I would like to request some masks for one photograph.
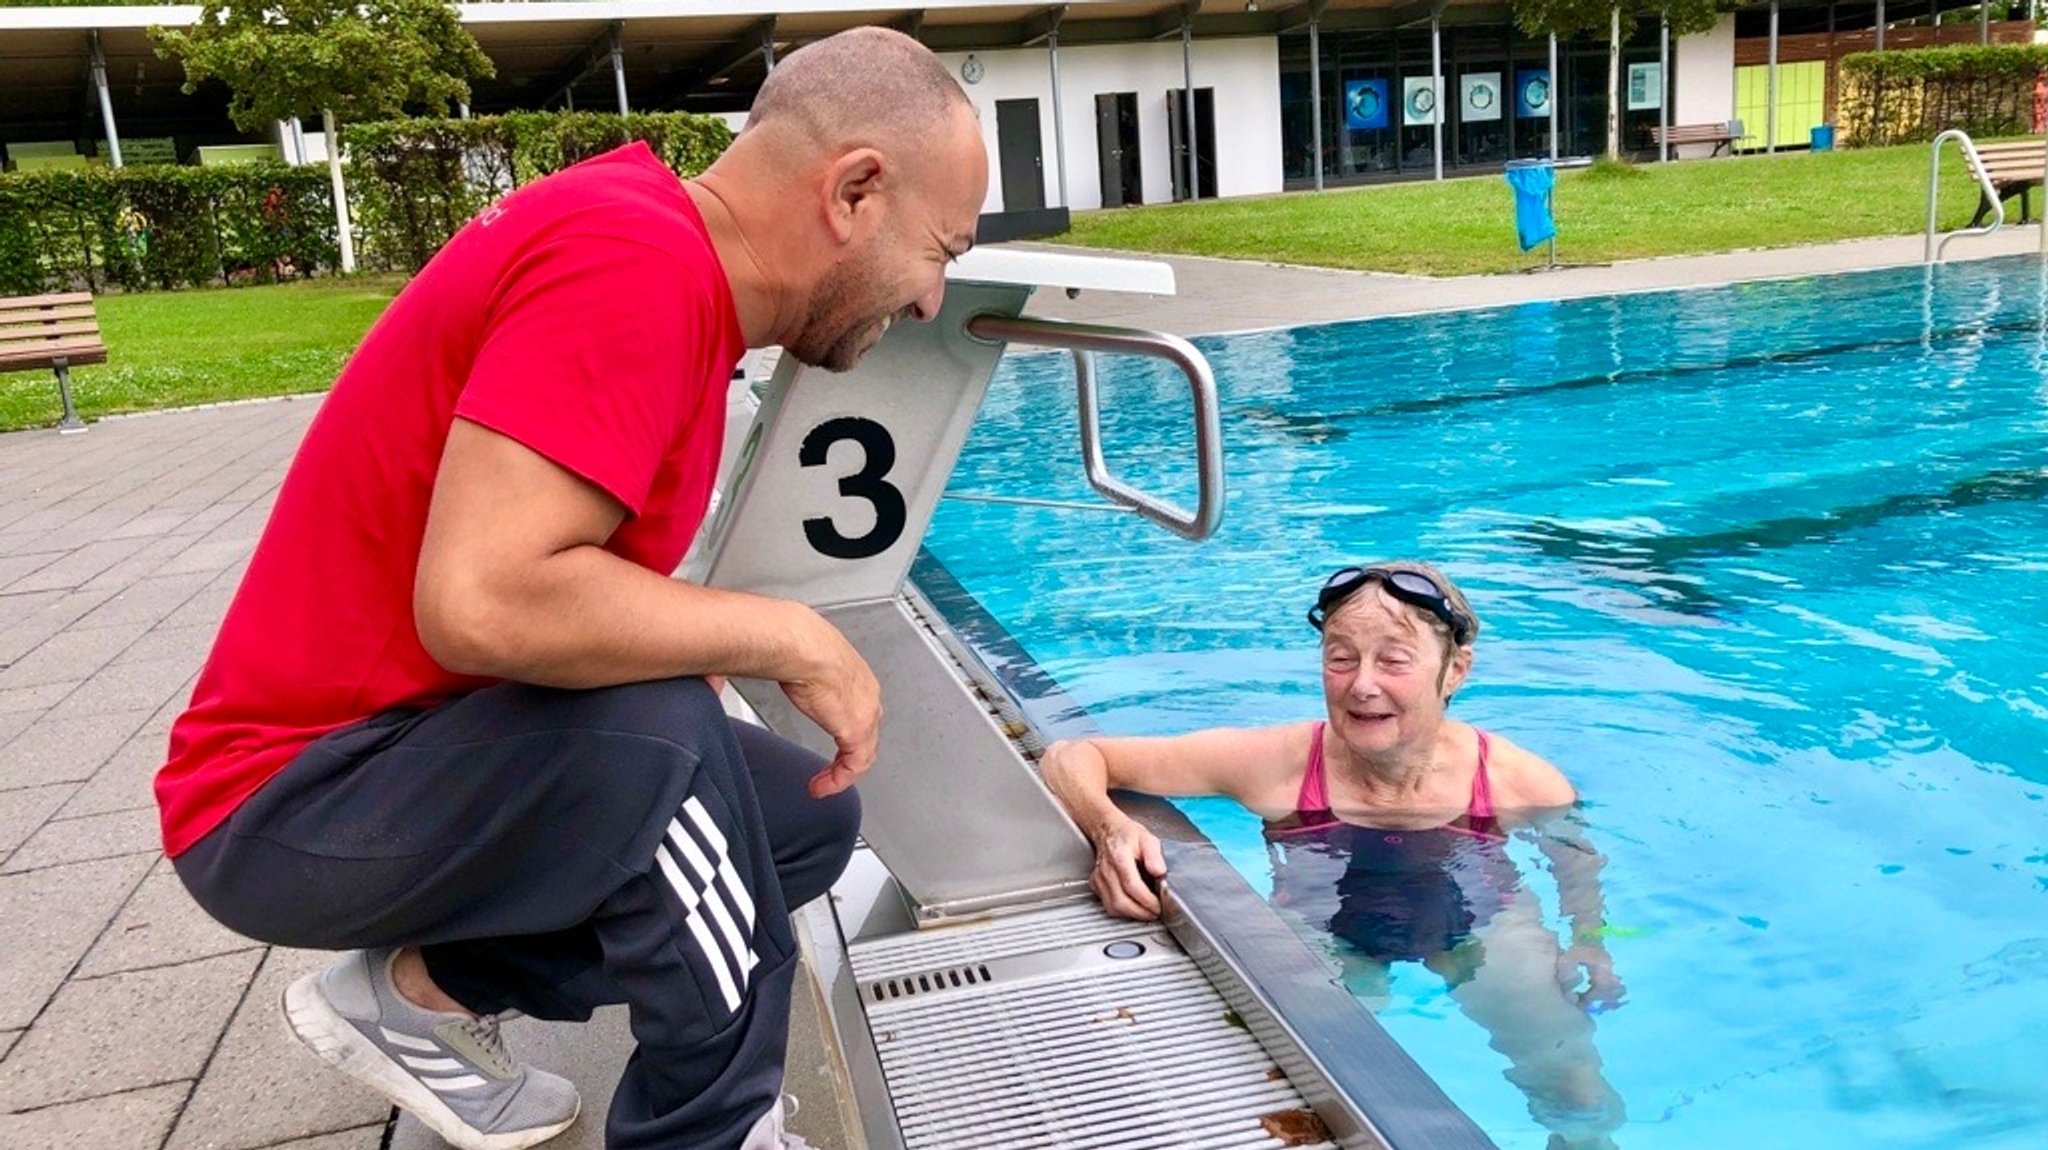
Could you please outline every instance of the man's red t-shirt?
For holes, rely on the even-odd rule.
[[[637,143],[522,187],[466,225],[390,305],[349,361],[307,432],[184,715],[172,729],[169,760],[155,779],[166,851],[175,857],[205,835],[316,737],[389,709],[430,707],[489,683],[445,671],[424,650],[413,622],[414,581],[432,487],[452,421],[458,416],[508,436],[611,494],[631,512],[606,545],[608,551],[664,575],[676,569],[704,515],[722,447],[726,385],[744,346],[730,289],[701,219],[679,179]]]

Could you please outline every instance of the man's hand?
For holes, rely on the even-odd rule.
[[[1165,878],[1166,870],[1161,844],[1157,836],[1127,817],[1101,830],[1097,837],[1095,862],[1090,884],[1108,911],[1121,917],[1139,920],[1153,920],[1159,917],[1161,906],[1156,889],[1157,880]]]
[[[829,765],[810,780],[809,791],[817,799],[846,790],[872,766],[877,750],[881,713],[879,684],[867,663],[837,629],[814,612],[805,612],[815,624],[801,640],[812,666],[800,677],[778,683],[792,704],[834,740],[837,750]]]

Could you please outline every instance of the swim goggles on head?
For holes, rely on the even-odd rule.
[[[1451,603],[1443,589],[1430,577],[1415,571],[1380,568],[1345,567],[1331,575],[1318,594],[1316,605],[1308,612],[1307,619],[1320,632],[1329,614],[1369,582],[1377,581],[1397,600],[1426,610],[1450,628],[1454,644],[1463,645],[1471,634],[1470,620]]]

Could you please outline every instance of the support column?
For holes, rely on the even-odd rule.
[[[1548,38],[1549,94],[1547,109],[1549,133],[1549,158],[1554,164],[1560,157],[1558,94],[1561,90],[1561,79],[1558,69],[1558,40],[1553,32]]]
[[[118,169],[124,166],[115,118],[112,107],[104,57],[98,30],[94,28],[90,33],[91,63],[91,75],[101,113],[104,134],[108,145],[111,166]]]
[[[331,109],[322,109],[322,119],[336,219],[341,273],[348,274],[355,272],[355,261],[351,222],[348,209],[341,162],[341,142],[336,119]]]
[[[1874,50],[1883,52],[1885,45],[1886,13],[1885,0],[1876,0],[1874,32]]]
[[[1610,160],[1618,160],[1620,156],[1620,136],[1622,93],[1622,56],[1620,6],[1617,0],[1611,8],[1608,91],[1606,122],[1605,152]]]
[[[622,31],[615,25],[612,32],[609,54],[614,75],[618,114],[624,116],[630,114],[627,94],[625,70],[621,40]]]
[[[1670,42],[1668,16],[1660,14],[1659,45],[1659,140],[1659,162],[1667,162],[1671,159],[1668,139],[1670,124],[1670,96],[1673,89],[1669,73],[1670,63],[1669,52]]]
[[[1063,99],[1058,56],[1058,31],[1056,25],[1048,34],[1048,42],[1055,151],[1055,163],[1058,183],[1059,203],[1062,208],[1070,208],[1064,132]]]
[[[1184,76],[1184,124],[1187,159],[1188,198],[1191,203],[1200,199],[1198,163],[1199,159],[1196,101],[1192,69],[1192,29],[1193,7],[1183,12],[1182,33]]]
[[[1432,130],[1433,138],[1434,180],[1443,180],[1443,137],[1444,105],[1446,97],[1442,66],[1440,17],[1433,14],[1431,21],[1432,45],[1432,82],[1435,87]]]
[[[1310,52],[1312,115],[1312,164],[1314,171],[1314,189],[1319,192],[1324,190],[1323,123],[1320,67],[1319,28],[1321,7],[1319,3],[1312,13],[1308,27]]]
[[[772,30],[764,36],[761,50],[763,58],[765,71],[772,72],[776,65],[776,53]]]
[[[1778,80],[1779,14],[1779,0],[1771,0],[1769,11],[1768,60],[1767,71],[1766,154],[1775,153],[1776,139]]]
[[[1990,44],[1989,29],[1988,6],[1989,0],[1979,0],[1979,45],[1986,45]]]

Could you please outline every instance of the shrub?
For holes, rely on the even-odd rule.
[[[1872,146],[1928,141],[1945,129],[1959,128],[1979,137],[2023,134],[2032,128],[2036,80],[2048,67],[2048,45],[1963,45],[1910,50],[1850,54],[1842,59],[1843,90],[1839,115],[1845,143]]]
[[[352,125],[345,132],[355,212],[366,265],[417,270],[469,218],[510,189],[632,140],[645,140],[661,160],[683,177],[700,173],[729,144],[732,135],[721,120],[682,113],[620,115],[565,113],[519,113],[462,120],[418,119]]]
[[[278,163],[212,168],[149,166],[0,173],[0,293],[23,294],[60,290],[194,286],[203,283],[273,282],[332,267],[338,261],[326,172],[317,168],[291,168]]]

